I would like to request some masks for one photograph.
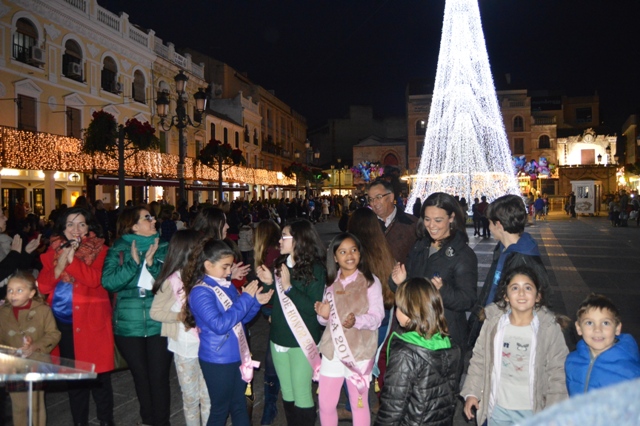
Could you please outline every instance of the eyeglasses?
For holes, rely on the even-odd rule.
[[[147,221],[149,222],[153,222],[155,219],[155,217],[149,214],[147,214],[143,216],[142,219]]]
[[[373,197],[368,197],[368,202],[371,204],[377,201],[377,202],[381,201],[384,197],[392,193],[390,192],[384,194],[380,194],[372,198]]]
[[[285,235],[281,236],[281,238],[282,240],[293,239],[293,236],[289,235]]]

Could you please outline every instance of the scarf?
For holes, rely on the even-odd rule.
[[[140,254],[146,253],[147,249],[156,241],[154,240],[160,236],[157,233],[151,236],[143,236],[135,234],[126,234],[121,236],[122,240],[126,241],[130,246],[133,241],[137,242],[136,243],[136,247]]]
[[[90,266],[101,251],[104,245],[104,239],[97,237],[94,232],[89,232],[89,234],[85,235],[81,240],[77,250],[75,252],[74,257],[88,266]],[[62,236],[55,236],[51,238],[51,246],[54,251],[54,261],[53,263],[54,269],[57,264],[62,252],[61,246],[68,241],[66,237]],[[61,281],[68,282],[72,282],[74,281],[71,276],[67,273],[65,268],[58,279]]]

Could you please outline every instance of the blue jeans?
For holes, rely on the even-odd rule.
[[[230,413],[233,426],[249,426],[250,424],[246,405],[245,392],[247,383],[242,380],[239,368],[241,362],[237,362],[226,364],[215,364],[200,360],[200,365],[209,393],[211,404],[211,408],[207,426],[225,426],[227,418]]]
[[[524,420],[528,418],[533,416],[533,410],[515,410],[505,409],[497,405],[494,408],[490,419],[488,419],[488,426],[504,426],[515,425],[520,423]]]

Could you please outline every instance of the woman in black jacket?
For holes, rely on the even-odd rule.
[[[468,329],[466,314],[474,306],[477,296],[477,257],[468,244],[468,238],[465,228],[464,215],[458,202],[450,195],[443,193],[433,193],[423,203],[418,224],[418,240],[409,254],[405,265],[397,264],[392,274],[390,285],[399,285],[408,278],[417,277],[424,277],[429,279],[439,291],[443,300],[450,337],[464,352]]]

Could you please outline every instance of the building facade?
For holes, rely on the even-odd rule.
[[[2,160],[2,204],[10,215],[15,202],[28,202],[35,213],[45,214],[61,203],[70,204],[87,189],[87,176],[84,172],[95,169],[86,157],[79,155],[79,139],[91,120],[93,112],[104,109],[113,114],[120,123],[134,117],[143,122],[151,120],[153,100],[151,70],[156,56],[153,49],[154,32],[145,32],[130,23],[126,14],[116,15],[99,6],[95,0],[3,0],[0,4],[0,94],[3,112],[0,116],[3,143]]]

